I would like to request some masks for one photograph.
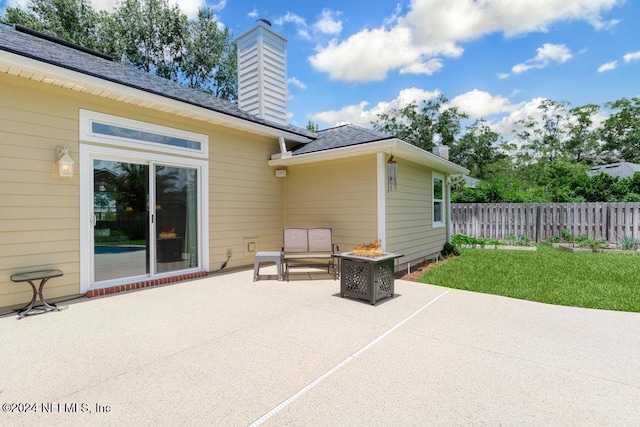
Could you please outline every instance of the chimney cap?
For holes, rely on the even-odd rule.
[[[255,21],[257,22],[262,22],[269,26],[270,27],[272,26],[271,22],[269,20],[262,18],[260,18]]]

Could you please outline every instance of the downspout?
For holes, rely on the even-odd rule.
[[[284,137],[279,137],[280,154],[280,158],[285,158],[292,157],[292,153],[291,151],[287,151],[287,149]]]
[[[446,242],[450,243],[451,239],[451,194],[450,175],[445,173],[446,193],[446,218],[445,216],[446,224]]]

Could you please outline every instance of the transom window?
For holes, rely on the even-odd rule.
[[[85,110],[80,110],[80,138],[87,141],[103,143],[128,147],[135,147],[174,154],[179,154],[197,157],[207,157],[208,141],[208,136],[206,135],[163,126]]]

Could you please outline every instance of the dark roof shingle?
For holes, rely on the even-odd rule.
[[[290,125],[284,125],[267,121],[240,110],[236,104],[228,101],[219,99],[207,93],[192,89],[175,82],[137,69],[125,64],[100,57],[74,47],[68,43],[54,41],[52,37],[39,37],[18,31],[13,27],[0,23],[0,51],[4,51],[112,82],[151,93],[227,115],[309,138],[314,138],[316,134],[305,129]]]
[[[597,166],[591,167],[587,172],[588,176],[593,176],[600,173],[604,173],[615,177],[622,178],[626,178],[633,177],[634,174],[640,172],[640,164],[638,164],[627,162],[622,162],[618,163],[608,164]]]
[[[339,148],[395,138],[393,136],[376,131],[351,124],[346,124],[317,132],[317,138],[313,141],[297,147],[292,150],[293,155],[305,154]]]

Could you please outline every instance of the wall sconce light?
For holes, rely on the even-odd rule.
[[[57,160],[59,176],[62,177],[67,177],[71,178],[74,174],[74,168],[75,162],[69,155],[69,147],[56,147]]]

